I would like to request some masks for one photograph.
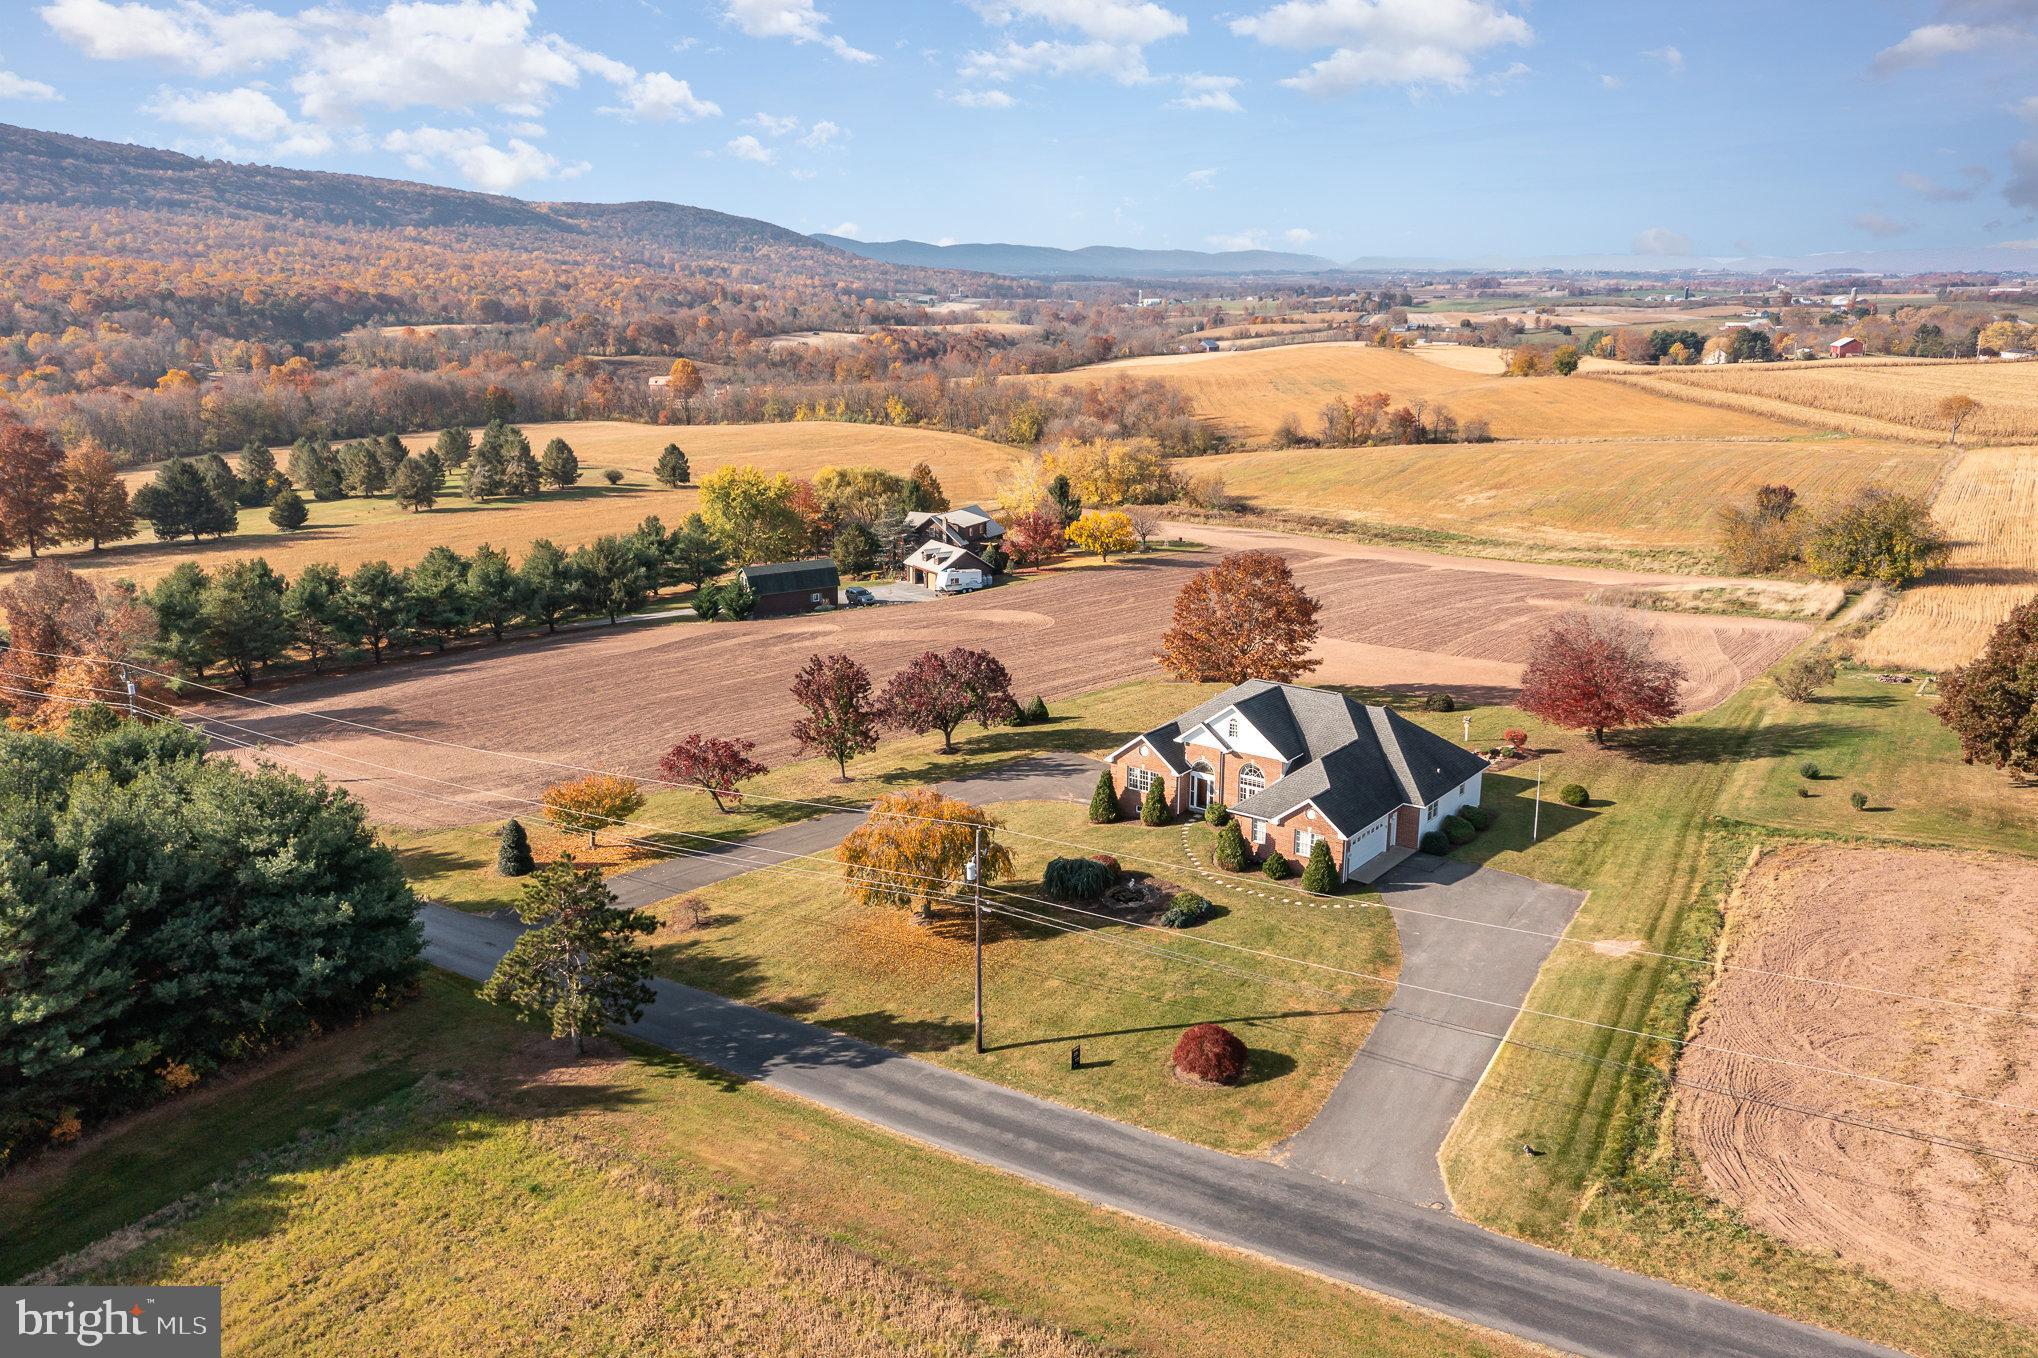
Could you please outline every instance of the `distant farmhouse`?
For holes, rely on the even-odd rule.
[[[1369,883],[1406,856],[1449,814],[1480,801],[1485,760],[1381,707],[1363,705],[1330,691],[1253,680],[1230,689],[1171,721],[1127,742],[1109,756],[1113,783],[1125,814],[1136,814],[1147,789],[1157,783],[1174,814],[1199,813],[1213,801],[1222,801],[1239,820],[1256,858],[1280,855],[1299,869],[1319,840],[1326,843],[1343,879]]]
[[[976,504],[946,511],[908,513],[899,546],[902,577],[911,583],[940,591],[980,588],[990,584],[996,573],[988,555],[1002,537],[1005,529]]]

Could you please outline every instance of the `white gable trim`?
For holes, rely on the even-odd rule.
[[[1121,755],[1137,747],[1143,753],[1160,760],[1170,771],[1179,774],[1187,771],[1177,764],[1150,741],[1146,735],[1142,734],[1131,739],[1113,751],[1107,758],[1106,763],[1115,763]]]
[[[1268,740],[1234,705],[1223,710],[1183,735],[1182,742],[1208,745],[1226,752],[1272,760],[1285,771],[1291,761]],[[1233,719],[1239,724],[1240,734],[1236,737],[1228,737],[1222,732]]]

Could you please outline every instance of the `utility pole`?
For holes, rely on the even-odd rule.
[[[1532,843],[1539,839],[1540,806],[1541,802],[1541,791],[1543,776],[1543,760],[1537,759],[1537,778],[1535,796],[1535,804],[1532,825]]]
[[[137,696],[137,685],[126,665],[121,665],[120,674],[126,693],[127,713],[130,720],[136,718]]]
[[[1463,723],[1463,743],[1469,746],[1471,742],[1469,729],[1470,723],[1469,713],[1462,717]]]
[[[980,824],[975,830],[975,844],[972,858],[966,866],[965,875],[972,888],[975,939],[974,1024],[975,1052],[980,1055],[985,1053],[984,1025],[983,954],[983,915],[981,894],[982,888],[983,828]]]

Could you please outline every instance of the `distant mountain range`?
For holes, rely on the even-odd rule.
[[[833,234],[816,234],[814,240],[863,257],[899,265],[966,270],[1023,277],[1155,278],[1185,276],[1315,273],[1340,269],[1338,262],[1321,256],[1266,250],[1223,251],[1159,250],[1104,246],[1071,249],[1003,243],[936,244],[912,240],[867,242]]]
[[[597,203],[539,202],[400,180],[203,159],[162,150],[0,124],[0,202],[294,220],[378,229],[433,228],[510,229],[549,237],[631,241],[694,259],[802,256],[840,268],[852,262],[806,235],[760,220],[668,202]]]

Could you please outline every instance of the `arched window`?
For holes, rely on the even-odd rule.
[[[1242,801],[1264,790],[1266,786],[1266,781],[1263,773],[1257,765],[1249,763],[1241,768],[1238,775],[1239,799]]]

